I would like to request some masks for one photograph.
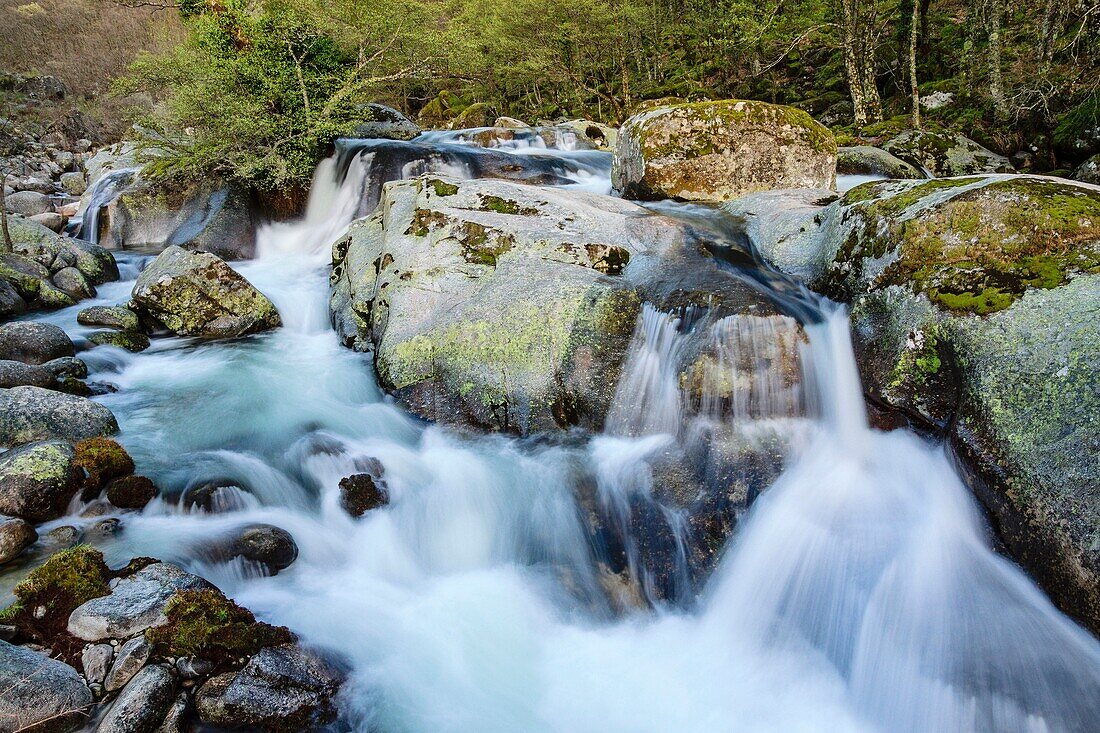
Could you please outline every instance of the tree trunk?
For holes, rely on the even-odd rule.
[[[919,0],[912,0],[912,9],[910,21],[909,56],[909,75],[912,106],[912,116],[914,129],[919,129],[921,125],[920,112],[920,100],[918,87],[917,66],[918,32],[919,28],[920,4]]]
[[[6,208],[6,193],[5,189],[8,176],[6,173],[0,177],[0,228],[2,228],[2,240],[0,240],[0,252],[9,253],[13,251],[13,245],[8,225],[8,220]]]
[[[853,121],[858,128],[869,123],[868,101],[865,95],[866,89],[863,77],[863,66],[858,48],[859,39],[858,28],[858,0],[840,0],[841,18],[841,38],[845,73],[853,107]]]
[[[1003,13],[1003,0],[989,0],[988,37],[989,89],[993,107],[994,121],[999,123],[1007,120],[1008,114],[1003,85],[1001,65],[1001,24]]]

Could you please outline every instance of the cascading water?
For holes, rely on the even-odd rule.
[[[71,229],[72,235],[93,243],[98,243],[100,236],[100,216],[102,209],[114,200],[126,186],[132,182],[139,169],[135,168],[129,168],[106,173],[96,180],[84,198],[86,202],[80,218]]]
[[[355,671],[342,701],[354,729],[387,733],[636,733],[760,731],[1093,731],[1100,720],[1100,643],[1057,612],[1020,570],[990,550],[977,509],[941,449],[904,430],[881,434],[868,428],[843,311],[819,309],[805,328],[809,343],[784,342],[786,322],[712,323],[646,309],[608,433],[583,444],[463,436],[411,419],[378,391],[368,357],[342,348],[327,323],[327,246],[357,213],[374,172],[363,155],[320,167],[308,214],[299,223],[269,226],[260,233],[259,258],[238,268],[281,308],[284,328],[234,343],[198,343],[164,338],[140,356],[103,346],[84,353],[93,378],[120,388],[100,399],[118,415],[127,449],[167,494],[139,515],[124,515],[122,529],[102,544],[111,562],[147,554],[193,567],[263,617],[345,655]],[[803,427],[780,478],[756,500],[701,597],[689,611],[666,607],[619,615],[609,607],[572,487],[592,475],[608,504],[647,490],[652,460],[696,441],[692,424],[758,425],[784,420]],[[291,531],[301,551],[295,564],[272,578],[250,568],[203,559],[200,549],[240,525],[272,523]],[[373,459],[382,464],[392,504],[356,521],[339,508],[337,482]],[[692,400],[675,381],[673,364],[689,356],[688,336],[712,348],[710,380],[732,379],[719,400]],[[234,512],[217,514],[186,507],[185,492],[208,480],[229,486]],[[122,300],[130,282],[100,288],[102,302]],[[71,309],[48,316],[78,336]],[[562,158],[562,178],[581,184],[580,169]],[[799,383],[779,378],[796,351]],[[101,517],[69,516],[54,524],[90,525]]]

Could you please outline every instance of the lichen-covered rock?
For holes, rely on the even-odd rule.
[[[119,430],[117,421],[108,408],[89,399],[32,386],[24,386],[0,390],[0,446],[9,446],[54,438],[72,441],[77,441],[92,437],[116,434]]]
[[[1008,159],[983,147],[976,142],[956,133],[928,130],[908,130],[885,143],[883,147],[886,151],[906,162],[925,170],[937,177],[943,177],[998,173],[1014,173],[1015,170]]]
[[[68,632],[77,638],[92,642],[114,638],[128,638],[160,624],[166,623],[165,609],[169,601],[178,591],[211,588],[206,581],[171,564],[158,562],[150,565],[118,582],[110,594],[90,600],[74,609],[68,620]]]
[[[836,261],[816,285],[832,296],[852,302],[853,339],[866,391],[878,402],[900,409],[917,421],[947,433],[967,470],[967,480],[988,509],[1007,547],[1064,609],[1095,630],[1100,630],[1100,514],[1100,448],[1096,441],[1100,396],[1095,384],[1100,352],[1100,190],[1044,178],[995,176],[917,183],[868,184],[849,193],[828,216],[836,226]]]
[[[696,201],[724,201],[756,191],[785,188],[833,188],[835,181],[837,145],[831,132],[800,109],[760,102],[731,100],[652,108],[626,120],[619,134],[612,173],[613,186],[627,198],[644,199],[669,198]]]
[[[14,244],[28,243],[33,244],[53,242],[59,238],[57,234],[45,226],[29,218],[11,214],[8,218],[8,227]]]
[[[28,522],[22,519],[0,515],[0,565],[15,559],[22,551],[37,541],[38,535],[33,526]]]
[[[80,727],[87,719],[94,701],[93,695],[76,670],[66,664],[30,650],[0,641],[0,731],[25,731],[29,733],[66,733]]]
[[[1056,179],[1031,176],[986,176],[941,180],[868,183],[849,191],[826,215],[827,238],[837,250],[834,262],[817,286],[831,296],[850,301],[857,294],[899,284],[925,294],[937,305],[959,312],[988,313],[1004,309],[1029,288],[1052,288],[1067,282],[1074,274],[1100,271],[1100,190]]]
[[[837,173],[848,175],[881,175],[891,179],[921,179],[925,177],[922,171],[883,149],[867,145],[839,148],[837,154]]]
[[[178,335],[218,338],[236,337],[271,329],[282,323],[275,305],[223,261],[213,254],[189,252],[179,247],[168,247],[139,276],[132,294],[134,305]]]
[[[75,267],[65,267],[52,275],[52,282],[59,290],[73,298],[74,302],[83,299],[94,297],[96,293],[95,289],[83,274]]]
[[[374,139],[411,140],[421,133],[420,127],[402,113],[390,107],[375,103],[371,103],[357,106],[356,110],[361,120],[355,127],[350,137]]]
[[[633,204],[574,191],[549,190],[495,181],[451,182],[424,177],[388,184],[376,215],[356,221],[334,247],[332,312],[337,331],[348,345],[373,350],[380,382],[419,415],[435,420],[470,423],[492,429],[523,433],[578,424],[597,428],[603,421],[641,301],[625,274],[659,249],[683,241],[682,225],[649,215]]]
[[[96,285],[119,279],[119,273],[113,255],[102,247],[86,242],[65,237],[54,236],[50,238],[19,242],[14,245],[15,252],[42,265],[54,277],[66,268],[75,268],[86,280],[88,285]],[[55,283],[60,287],[61,283]]]
[[[29,321],[0,325],[0,359],[20,361],[29,364],[43,364],[54,359],[75,356],[75,347],[63,329],[53,324]]]
[[[60,441],[44,441],[15,448],[0,455],[0,513],[38,523],[59,517],[63,514],[70,500],[79,488],[83,480],[83,475],[76,463],[75,451],[70,444]]]
[[[200,719],[207,724],[228,727],[245,727],[278,733],[314,729],[333,721],[337,715],[333,699],[345,679],[345,673],[316,653],[290,644],[264,649],[257,653],[240,672],[222,674],[212,678],[197,691],[195,699]]]
[[[741,222],[747,235],[760,255],[782,271],[804,280],[811,280],[820,276],[830,264],[834,253],[822,236],[823,215],[825,207],[837,200],[835,192],[823,189],[789,189],[761,192],[747,195],[723,204],[721,209]]]
[[[17,253],[11,252],[6,253],[0,252],[0,278],[10,285],[27,304],[37,305],[42,290],[49,285],[49,270],[36,262]]]
[[[125,306],[93,306],[82,310],[77,315],[78,324],[89,326],[99,326],[116,329],[122,331],[132,331],[136,332],[141,330],[140,320],[137,313]]]
[[[27,309],[27,303],[20,294],[20,292],[0,274],[0,321],[10,319],[25,313]]]

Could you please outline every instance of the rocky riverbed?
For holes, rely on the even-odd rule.
[[[913,729],[1013,729],[1039,719],[1051,730],[1087,730],[1100,713],[1099,621],[1096,391],[1100,260],[1100,188],[1061,179],[1000,173],[1011,164],[964,139],[902,134],[882,147],[838,148],[829,130],[795,109],[735,101],[650,106],[616,130],[584,121],[532,127],[506,117],[469,130],[427,131],[380,105],[322,167],[301,220],[267,223],[257,197],[218,182],[165,188],[141,176],[127,144],[73,159],[91,180],[68,236],[48,228],[16,190],[7,197],[13,252],[0,254],[0,287],[11,291],[0,329],[0,550],[0,730],[138,732],[233,728],[256,730],[584,730],[730,730],[745,718],[766,729]],[[615,705],[609,686],[630,684],[630,707]],[[729,680],[755,680],[731,694]]]

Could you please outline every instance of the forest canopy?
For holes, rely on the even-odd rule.
[[[303,184],[330,140],[353,127],[365,102],[383,102],[413,115],[425,109],[443,120],[477,101],[497,113],[531,121],[575,116],[620,123],[639,101],[657,98],[749,98],[800,106],[844,135],[876,134],[917,124],[952,127],[1002,152],[1030,147],[1049,169],[1057,167],[1077,136],[1100,123],[1100,63],[1092,51],[1100,40],[1100,0],[1042,0],[1034,5],[1009,5],[996,0],[529,0],[163,0],[164,12],[179,13],[187,38],[167,52],[142,54],[116,88],[119,93],[145,92],[162,101],[135,120],[171,152],[159,162],[161,173],[215,173],[269,189]],[[951,102],[924,109],[914,100],[931,95]]]

